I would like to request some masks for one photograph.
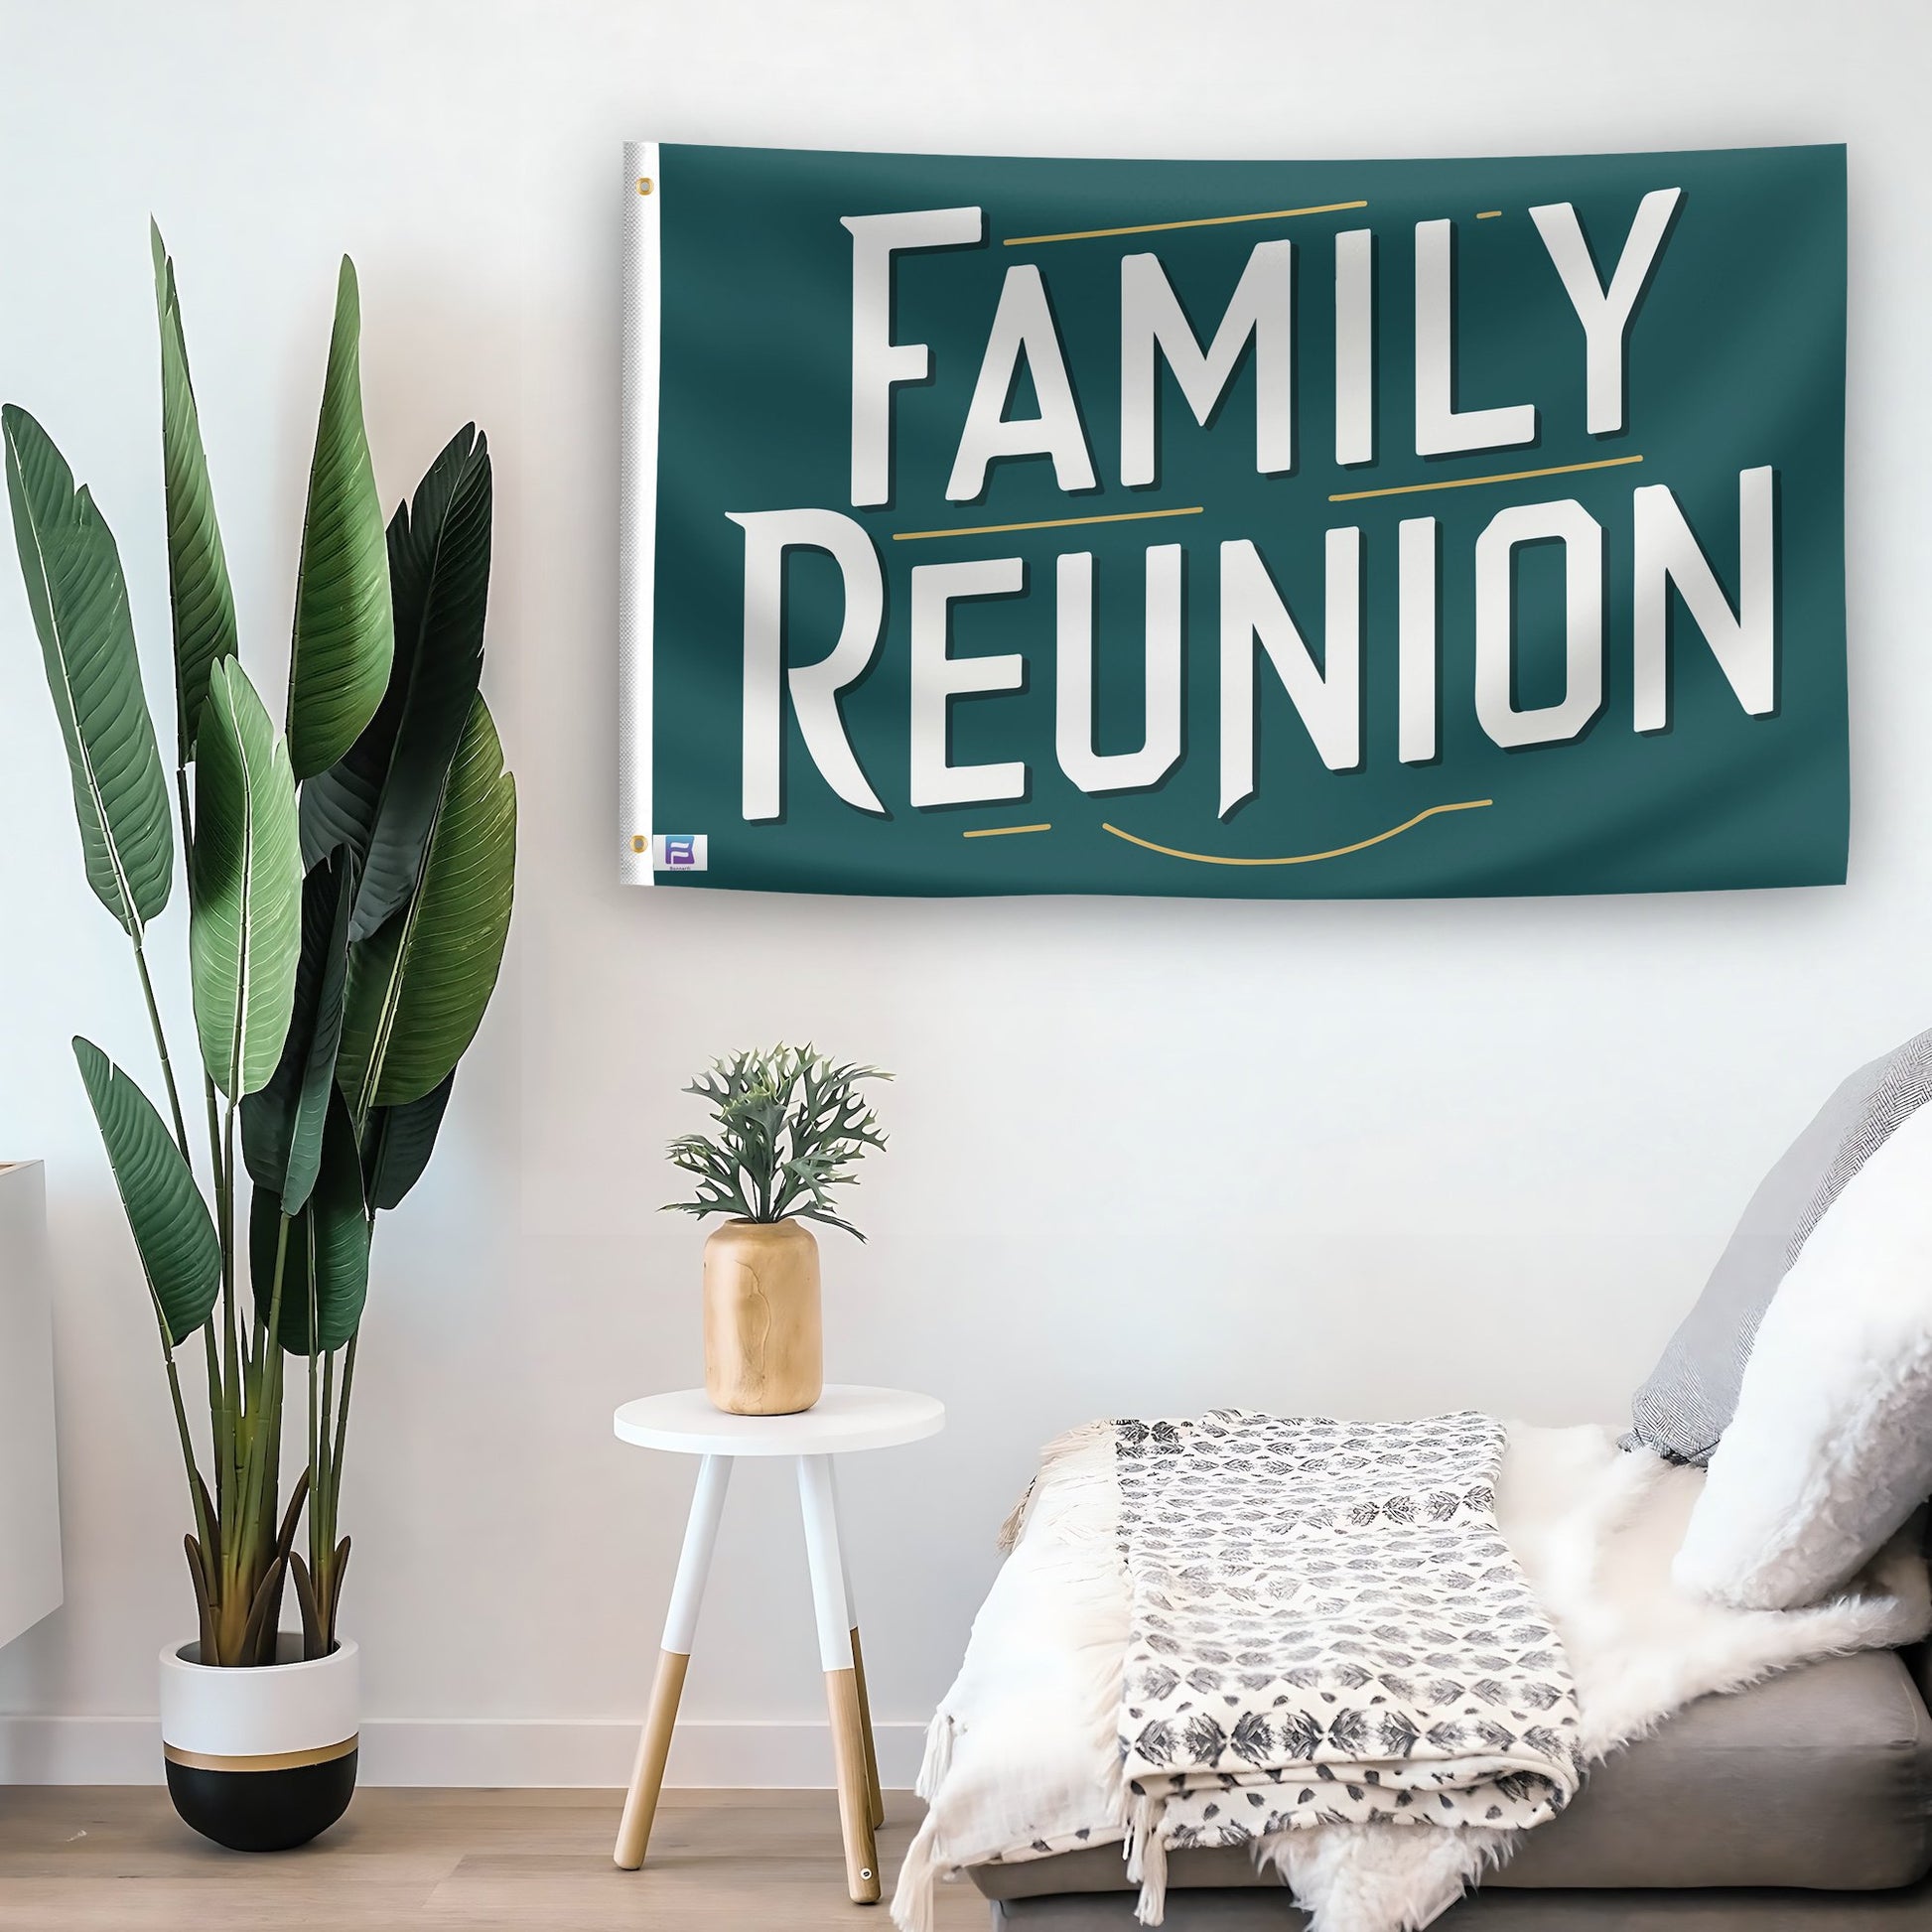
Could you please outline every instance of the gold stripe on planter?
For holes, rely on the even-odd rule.
[[[164,1754],[167,1761],[189,1768],[213,1771],[246,1772],[265,1772],[298,1768],[334,1761],[357,1749],[358,1737],[352,1734],[340,1742],[301,1750],[249,1755],[216,1754],[192,1751],[164,1743]]]

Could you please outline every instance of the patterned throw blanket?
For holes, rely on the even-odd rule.
[[[1157,1880],[1171,1828],[1244,1841],[1266,1811],[1288,1822],[1249,1844],[1257,1869],[1278,1878],[1316,1932],[1410,1932],[1431,1923],[1523,1842],[1513,1807],[1467,1783],[1430,1784],[1432,1772],[1469,1772],[1493,1742],[1506,1779],[1535,1775],[1567,1797],[1575,1770],[1560,1749],[1533,1767],[1471,1725],[1576,1737],[1590,1764],[1652,1731],[1690,1703],[1828,1656],[1911,1644],[1932,1628],[1925,1560],[1906,1533],[1849,1589],[1805,1611],[1747,1612],[1684,1594],[1670,1571],[1704,1482],[1703,1470],[1617,1450],[1615,1428],[1511,1426],[1498,1483],[1499,1543],[1482,1496],[1494,1471],[1494,1425],[1465,1416],[1396,1429],[1222,1416],[1169,1431],[1090,1423],[1049,1445],[1028,1498],[1011,1521],[1012,1552],[976,1616],[959,1672],[934,1715],[917,1788],[929,1808],[905,1855],[892,1910],[898,1932],[933,1932],[939,1879],[1123,1843],[1136,1812]],[[1230,1615],[1258,1618],[1266,1642],[1196,1640],[1163,1651],[1223,1582]],[[1140,1797],[1127,1790],[1122,1753],[1164,1719],[1166,1762],[1135,1756]],[[1180,1456],[1250,1461],[1226,1483],[1179,1480]],[[1437,1439],[1443,1480],[1413,1480],[1407,1449],[1418,1438]],[[1524,1679],[1558,1693],[1547,1714],[1510,1693],[1511,1658]],[[1451,1549],[1398,1549],[1393,1532],[1449,1530]],[[1477,1820],[1454,1829],[1413,1830],[1404,1821],[1452,1818],[1442,1797]],[[1162,1589],[1180,1614],[1141,1601],[1158,1569],[1177,1580]],[[1470,1590],[1501,1590],[1494,1615],[1465,1613]],[[1350,1614],[1351,1590],[1384,1589],[1393,1599]],[[1327,1659],[1341,1668],[1327,1685],[1295,1679]],[[1196,1536],[1195,1499],[1222,1519]],[[1174,1776],[1204,1789],[1169,1805]],[[1234,1735],[1252,1739],[1258,1764],[1228,1747]],[[1377,1790],[1390,1807],[1354,1823]],[[1151,1507],[1168,1551],[1149,1545]],[[1131,1639],[1136,1685],[1124,1696]],[[1144,1680],[1155,1663],[1178,1681]],[[1158,1884],[1143,1915],[1159,1916]]]
[[[1159,1923],[1169,1850],[1239,1844],[1308,1825],[1379,1821],[1523,1829],[1560,1813],[1582,1781],[1577,1699],[1563,1651],[1496,1522],[1494,1492],[1506,1436],[1502,1424],[1474,1412],[1405,1423],[1345,1423],[1219,1411],[1197,1421],[1112,1424],[1121,1551],[1131,1603],[1118,1737],[1130,1801],[1129,1876],[1143,1885],[1142,1918]]]

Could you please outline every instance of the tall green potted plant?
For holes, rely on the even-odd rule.
[[[118,548],[105,520],[38,421],[14,404],[0,410],[7,485],[25,588],[65,745],[88,884],[129,937],[167,1110],[90,1040],[73,1042],[151,1298],[186,1482],[198,1638],[161,1658],[165,1769],[178,1811],[202,1833],[240,1850],[301,1844],[339,1818],[354,1788],[357,1649],[337,1632],[349,1540],[339,1532],[341,1482],[373,1227],[424,1172],[456,1073],[494,988],[508,929],[514,875],[515,791],[480,683],[490,550],[491,479],[486,444],[471,425],[455,437],[384,530],[361,412],[357,278],[344,259],[307,495],[283,731],[278,732],[246,671],[186,351],[173,264],[153,233],[177,736],[172,799],[144,691]],[[149,970],[146,942],[172,897],[176,824],[187,858],[189,950],[202,1093],[174,1056]],[[307,1456],[291,1482],[281,1471],[283,1404],[292,1361],[306,1391]],[[280,1630],[291,1595],[301,1628]]]

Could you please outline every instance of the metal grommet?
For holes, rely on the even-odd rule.
[[[648,177],[638,177],[636,185],[636,191],[639,196],[649,196],[652,192],[652,180]]]

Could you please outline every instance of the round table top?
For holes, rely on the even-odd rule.
[[[789,1415],[736,1417],[715,1408],[702,1388],[651,1395],[622,1404],[614,1414],[615,1435],[627,1443],[676,1452],[736,1456],[788,1456],[839,1453],[904,1445],[936,1435],[944,1427],[945,1407],[935,1398],[919,1393],[867,1386],[828,1384],[813,1409]]]

